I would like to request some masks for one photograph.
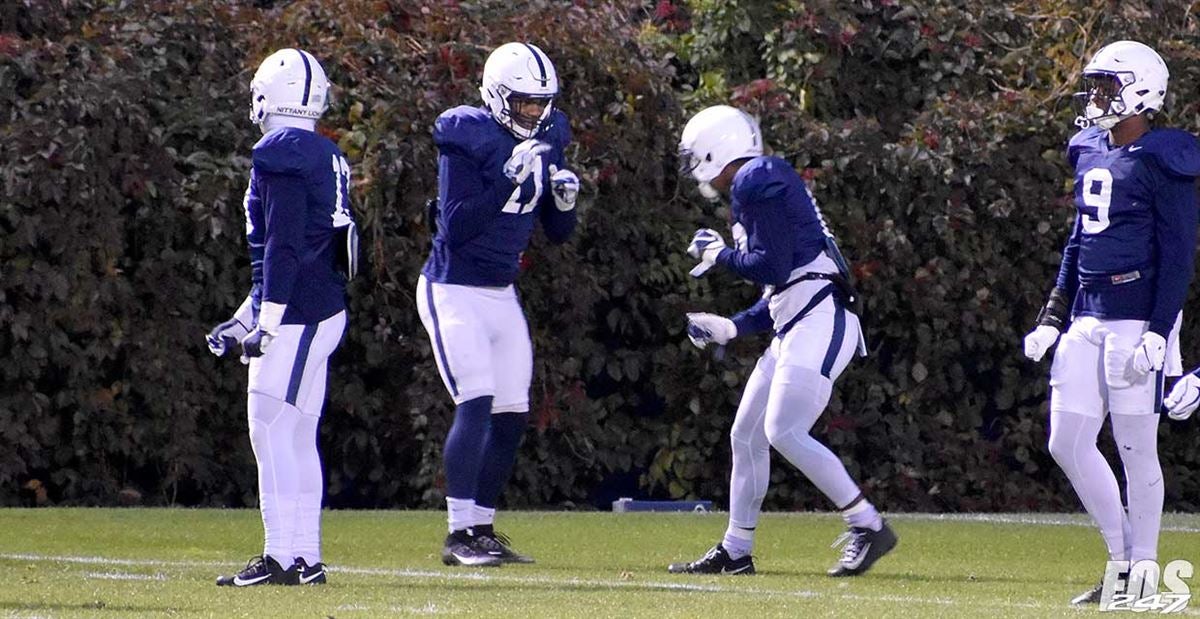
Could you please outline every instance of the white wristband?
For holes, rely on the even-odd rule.
[[[277,333],[287,307],[286,304],[282,304],[271,302],[264,302],[261,304],[258,321],[258,326],[261,331],[273,334]]]

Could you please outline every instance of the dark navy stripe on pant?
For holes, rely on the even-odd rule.
[[[435,346],[453,396],[457,397],[459,394],[445,351],[443,340],[440,331],[440,326],[437,311],[435,306],[432,288],[432,283],[427,280],[425,280],[427,303],[434,326],[434,334]]]
[[[1159,412],[1162,405],[1165,377],[1165,371],[1157,371],[1154,376],[1156,389],[1155,396],[1154,409],[1155,413]]]
[[[835,304],[836,308],[834,318],[834,327],[832,337],[821,368],[821,372],[822,376],[829,378],[832,369],[840,352],[842,346],[845,333],[845,324],[846,322],[845,311],[840,304]]]
[[[290,378],[286,396],[286,402],[292,405],[296,404],[297,399],[312,342],[318,330],[318,324],[305,325],[300,338]]]

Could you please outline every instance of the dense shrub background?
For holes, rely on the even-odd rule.
[[[1084,57],[1106,41],[1134,37],[1157,47],[1171,67],[1173,94],[1164,123],[1200,130],[1198,23],[1184,3],[900,0],[790,2],[720,1],[496,1],[129,2],[25,0],[0,7],[0,394],[0,504],[254,504],[253,460],[244,428],[245,372],[239,364],[207,355],[202,335],[234,309],[248,288],[241,205],[256,128],[246,121],[249,79],[260,60],[277,47],[302,46],[321,58],[337,90],[323,128],[350,156],[367,270],[351,287],[351,323],[334,361],[322,438],[330,506],[435,506],[442,497],[439,452],[453,410],[436,375],[411,294],[429,243],[421,205],[436,187],[431,122],[447,106],[476,102],[478,74],[491,47],[518,38],[539,44],[555,59],[576,138],[570,154],[585,182],[581,225],[573,242],[555,249],[536,239],[520,282],[536,345],[532,424],[507,502],[519,506],[598,505],[619,495],[725,498],[728,460],[727,433],[742,384],[765,340],[738,342],[723,363],[693,349],[682,334],[685,310],[735,311],[753,301],[756,290],[724,274],[692,282],[683,250],[693,228],[723,220],[675,175],[674,146],[685,116],[711,103],[730,102],[759,114],[770,144],[808,177],[866,293],[871,356],[848,370],[816,432],[841,455],[872,497],[889,510],[1075,510],[1078,504],[1045,450],[1045,365],[1027,363],[1018,345],[1048,290],[1073,214],[1062,147],[1072,130],[1068,101]],[[1188,424],[1164,424],[1160,433],[1169,509],[1198,508],[1200,450]],[[789,466],[776,466],[768,507],[828,508],[818,493]],[[1185,358],[1200,359],[1195,326],[1185,326]]]

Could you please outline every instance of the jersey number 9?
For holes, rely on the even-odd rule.
[[[1095,208],[1096,212],[1094,216],[1086,211],[1082,213],[1083,217],[1082,226],[1084,233],[1095,234],[1105,230],[1110,224],[1109,212],[1112,198],[1113,177],[1110,171],[1104,168],[1093,168],[1084,173],[1082,192],[1083,201],[1085,206]]]

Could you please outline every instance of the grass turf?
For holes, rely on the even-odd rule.
[[[503,512],[497,527],[511,537],[517,550],[536,557],[538,564],[471,569],[442,567],[438,556],[445,531],[442,512],[333,511],[324,513],[324,559],[331,565],[329,585],[318,587],[259,587],[237,590],[214,586],[215,575],[236,571],[261,548],[261,524],[256,510],[114,509],[0,509],[0,564],[8,576],[0,586],[0,616],[19,617],[376,617],[399,616],[573,617],[817,616],[846,617],[1023,617],[1099,615],[1098,611],[1068,608],[1067,600],[1098,582],[1106,559],[1098,533],[1082,515],[1018,515],[974,516],[896,515],[889,517],[901,540],[896,550],[864,577],[832,580],[823,574],[837,555],[828,545],[844,528],[837,517],[825,514],[768,514],[761,521],[755,553],[759,575],[698,577],[666,574],[666,563],[697,558],[724,533],[725,515]],[[1160,559],[1200,559],[1200,515],[1167,515],[1160,543]],[[1192,604],[1187,615],[1200,615]]]

